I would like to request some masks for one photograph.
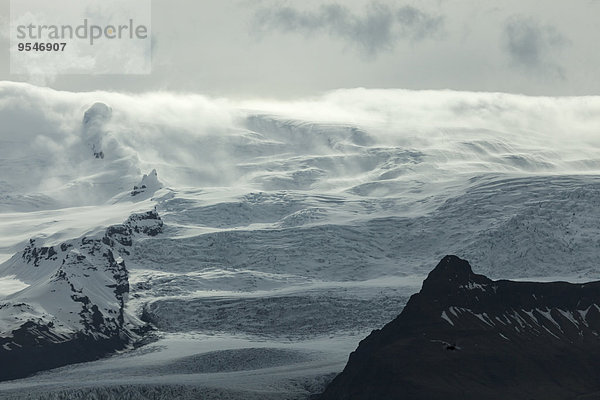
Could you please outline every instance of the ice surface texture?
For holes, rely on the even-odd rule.
[[[79,366],[76,370],[59,370],[0,386],[2,394],[24,387],[50,397],[66,388],[73,394],[113,392],[111,385],[126,387],[138,396],[145,391],[193,393],[212,382],[229,395],[272,388],[272,393],[306,396],[311,391],[288,385],[287,380],[339,372],[357,341],[399,314],[408,296],[416,292],[433,263],[449,252],[470,260],[475,269],[493,278],[521,278],[591,280],[600,278],[598,267],[600,140],[600,98],[537,98],[503,94],[442,91],[350,90],[332,92],[315,99],[280,102],[216,100],[201,96],[168,94],[69,93],[5,82],[0,83],[0,251],[2,304],[22,296],[53,301],[22,301],[21,319],[8,312],[1,322],[8,333],[30,320],[55,323],[53,334],[68,335],[81,329],[82,302],[73,301],[70,286],[50,281],[64,258],[68,281],[94,304],[105,317],[105,328],[119,326],[120,300],[104,287],[117,283],[113,273],[126,266],[129,287],[123,320],[144,318],[159,327],[158,350],[149,355],[142,347],[127,354],[155,372],[142,376],[120,356]],[[224,336],[222,350],[235,350],[229,341],[244,341],[243,348],[294,346],[316,351],[328,358],[248,371],[223,372],[220,380],[208,373],[170,374],[162,367],[215,351],[212,340]],[[111,232],[113,245],[100,242],[109,226],[119,226],[132,215],[156,208],[164,224],[158,236],[141,219],[130,245],[127,229]],[[41,266],[23,265],[22,253],[28,245],[36,253]],[[461,311],[455,308],[445,314],[452,322]],[[95,311],[88,306],[87,321],[93,325]],[[114,265],[102,254],[113,251]],[[78,263],[74,250],[87,258]],[[74,245],[63,253],[60,244]],[[213,357],[231,358],[228,352]]]

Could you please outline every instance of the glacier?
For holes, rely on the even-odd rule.
[[[205,395],[209,398],[304,398],[319,391],[344,365],[348,355],[365,335],[398,315],[411,294],[418,290],[431,265],[446,254],[457,254],[490,278],[585,281],[599,279],[598,259],[600,199],[600,97],[534,97],[497,93],[355,89],[333,91],[318,97],[285,102],[253,99],[218,99],[197,95],[165,93],[128,94],[103,92],[69,93],[18,83],[0,83],[0,304],[33,293],[58,293],[41,277],[27,275],[20,257],[32,241],[41,249],[105,235],[107,228],[155,209],[163,224],[158,235],[137,235],[119,256],[126,267],[130,289],[124,307],[134,323],[154,325],[154,342],[138,348],[125,348],[104,359],[62,367],[22,379],[0,383],[0,398],[110,398],[120,392],[134,398]],[[54,309],[43,318],[70,321]],[[5,324],[0,337],[17,326]],[[43,299],[50,309],[61,302]]]

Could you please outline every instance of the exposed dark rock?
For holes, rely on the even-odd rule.
[[[600,390],[600,282],[573,284],[562,282],[547,283],[495,281],[473,273],[468,262],[453,256],[446,256],[424,281],[421,292],[412,296],[400,315],[381,330],[373,331],[351,355],[345,369],[327,388],[319,400],[440,399],[536,399],[540,400],[594,398]]]
[[[34,267],[38,267],[41,261],[46,260],[56,260],[57,253],[53,247],[44,247],[38,248],[34,239],[30,239],[29,243],[26,247],[22,254],[22,258],[28,263],[31,263]]]
[[[150,328],[135,317],[126,313],[125,309],[129,288],[128,270],[118,254],[127,254],[135,235],[156,235],[162,231],[163,224],[157,211],[131,215],[124,224],[108,227],[103,236],[87,237],[72,240],[55,247],[39,247],[35,240],[31,240],[22,253],[14,257],[2,266],[17,275],[27,276],[31,286],[0,302],[0,321],[10,321],[11,328],[0,331],[0,361],[11,368],[0,368],[0,381],[23,377],[35,372],[72,363],[93,360],[135,344],[143,340],[142,335]]]
[[[6,368],[2,368],[0,374],[0,380],[7,380],[21,378],[34,372],[41,371],[73,363],[96,360],[110,353],[124,348],[126,341],[117,336],[106,338],[96,338],[88,335],[78,334],[66,340],[59,340],[64,338],[50,336],[51,331],[44,326],[29,323],[28,327],[23,325],[18,331],[13,331],[14,339],[6,346],[11,349],[0,351],[0,359]],[[0,337],[0,345],[4,345],[5,339]],[[40,337],[44,339],[35,339]]]
[[[154,169],[148,174],[144,174],[141,181],[138,185],[134,185],[133,189],[130,193],[131,197],[137,196],[141,194],[145,194],[150,196],[154,194],[158,189],[162,188],[162,185],[158,179],[157,171]]]

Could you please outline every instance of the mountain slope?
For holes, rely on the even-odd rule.
[[[33,239],[24,250],[2,265],[0,269],[4,274],[10,274],[30,286],[5,298],[0,304],[0,359],[12,368],[0,369],[0,380],[18,378],[34,372],[71,363],[96,359],[110,352],[121,349],[139,340],[139,335],[144,329],[144,324],[124,310],[129,290],[128,271],[121,256],[128,254],[134,237],[140,235],[157,235],[162,229],[162,222],[155,210],[141,214],[133,214],[125,223],[107,228],[103,235],[66,241],[57,246],[41,247]]]
[[[419,294],[413,295],[400,315],[381,330],[375,331],[361,343],[356,351],[352,353],[345,369],[329,386],[320,399],[354,399],[573,399],[600,391],[600,282],[582,284],[517,282],[503,280],[495,281],[473,273],[469,263],[454,256],[446,256],[427,277]]]

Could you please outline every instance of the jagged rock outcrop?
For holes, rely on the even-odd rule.
[[[70,240],[55,246],[39,246],[36,240],[31,240],[24,250],[0,266],[3,275],[13,275],[30,286],[0,301],[0,361],[11,368],[0,368],[0,380],[19,378],[35,372],[76,362],[92,360],[136,343],[147,328],[145,324],[125,311],[129,289],[128,272],[122,257],[128,255],[136,235],[154,236],[162,231],[163,223],[156,211],[150,211],[145,213],[133,214],[122,224],[109,227],[100,235]]]
[[[163,186],[158,179],[158,175],[156,169],[154,169],[148,174],[144,174],[139,184],[134,185],[133,189],[130,193],[132,197],[137,196],[141,194],[153,194]]]
[[[455,256],[446,256],[428,276],[419,293],[412,296],[400,315],[382,329],[372,332],[351,355],[343,372],[336,377],[319,399],[328,400],[425,399],[429,400],[508,399],[600,399],[600,282],[582,284],[518,282],[503,280],[495,281],[473,273],[468,262]]]

